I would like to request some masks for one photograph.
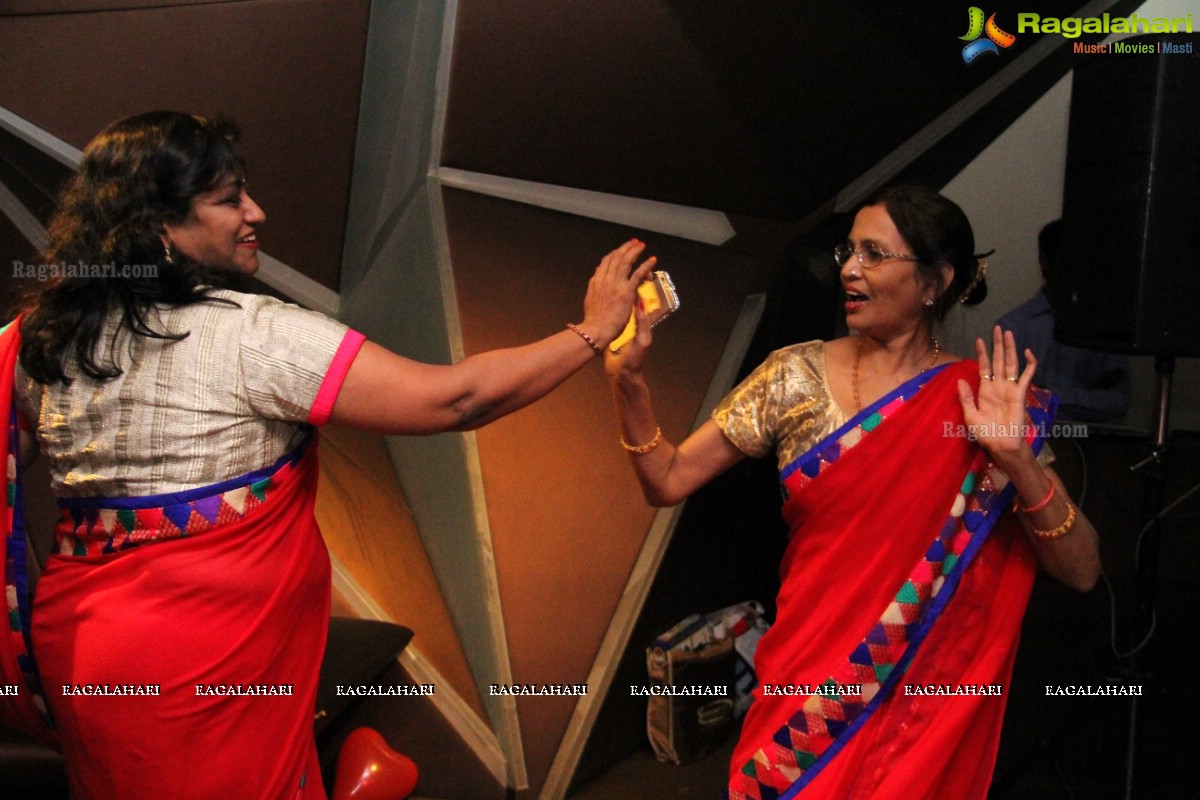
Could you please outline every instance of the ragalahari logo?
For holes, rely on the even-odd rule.
[[[985,24],[983,9],[973,6],[968,9],[969,31],[959,39],[969,42],[963,49],[962,56],[965,63],[970,63],[985,52],[999,55],[999,48],[1009,48],[1015,41],[1017,37],[1002,30],[995,22],[995,13],[988,17]],[[980,38],[985,33],[988,38]]]

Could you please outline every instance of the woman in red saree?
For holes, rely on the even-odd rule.
[[[621,331],[653,259],[634,265],[644,245],[631,240],[602,259],[589,284],[581,323],[532,344],[473,356],[453,365],[422,365],[381,348],[335,320],[270,298],[223,289],[230,276],[254,274],[263,211],[246,192],[236,124],[173,112],[153,112],[117,122],[91,142],[50,226],[46,263],[64,270],[28,296],[21,319],[0,333],[0,403],[10,427],[3,448],[8,477],[7,514],[3,515],[8,630],[0,640],[0,678],[20,691],[0,694],[0,722],[61,743],[75,800],[174,798],[324,798],[311,726],[330,603],[329,560],[313,516],[317,469],[317,427],[329,422],[394,434],[422,434],[478,427],[540,398],[592,359]],[[53,553],[31,599],[20,498],[20,463],[39,449],[48,459],[61,511]]]
[[[984,798],[990,781],[1020,624],[1037,564],[1081,591],[1092,587],[1099,568],[1095,529],[1074,506],[1051,468],[1041,435],[1053,417],[1053,398],[1031,386],[1035,361],[1019,375],[1013,335],[994,331],[991,353],[978,341],[976,359],[960,361],[941,351],[934,326],[954,304],[981,300],[984,274],[967,218],[954,203],[929,190],[903,187],[883,192],[858,211],[847,243],[837,249],[849,325],[858,335],[825,343],[815,341],[778,350],[716,407],[710,420],[677,447],[661,438],[642,371],[650,328],[642,326],[633,345],[607,360],[629,457],[650,503],[672,505],[743,457],[777,452],[791,537],[783,560],[777,618],[759,644],[754,665],[759,683],[730,766],[729,798]]]

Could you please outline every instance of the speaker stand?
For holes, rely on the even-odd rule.
[[[1139,656],[1137,651],[1154,627],[1159,548],[1162,525],[1160,516],[1167,477],[1167,441],[1169,429],[1170,399],[1175,361],[1174,355],[1157,355],[1155,359],[1157,390],[1153,422],[1153,443],[1150,455],[1131,469],[1145,469],[1144,480],[1143,506],[1149,526],[1136,545],[1135,554],[1135,650],[1129,657],[1129,682],[1150,677],[1139,666]],[[1139,696],[1130,697],[1129,725],[1126,757],[1125,798],[1129,800],[1133,798],[1137,752]]]

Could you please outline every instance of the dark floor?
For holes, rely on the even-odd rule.
[[[571,800],[639,800],[643,798],[701,798],[715,800],[724,786],[736,736],[732,734],[721,748],[695,762],[679,766],[657,762],[649,746],[631,755],[603,775],[587,784],[570,796]]]

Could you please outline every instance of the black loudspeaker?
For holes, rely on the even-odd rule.
[[[1076,55],[1070,114],[1060,264],[1048,278],[1058,341],[1092,349],[1141,354],[1200,356],[1200,50],[1200,35],[1159,34],[1136,37],[1108,45],[1109,52]]]

